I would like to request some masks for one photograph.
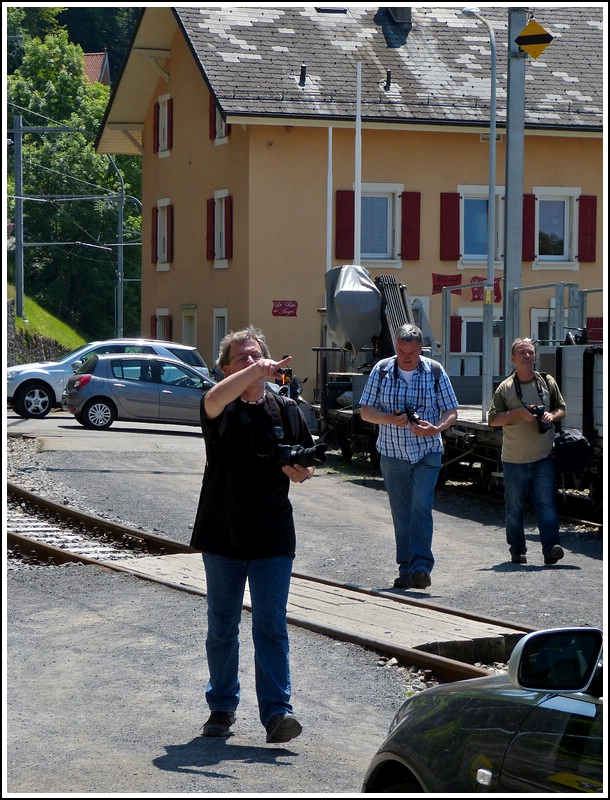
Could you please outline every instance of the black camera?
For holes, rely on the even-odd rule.
[[[319,443],[309,448],[305,448],[299,445],[278,445],[276,449],[276,457],[277,463],[281,466],[293,466],[296,464],[303,467],[308,467],[315,466],[316,463],[322,463],[326,461],[325,453],[327,449],[327,445]]]
[[[542,422],[542,418],[546,410],[544,405],[529,405],[528,409],[532,415],[534,415],[537,419],[538,432],[542,434],[545,433],[553,428],[553,424],[549,423]]]
[[[408,405],[404,411],[394,411],[395,415],[400,416],[398,415],[406,414],[408,419],[410,423],[416,424],[420,423],[421,419],[414,407]]]

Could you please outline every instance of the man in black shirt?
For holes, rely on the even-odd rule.
[[[206,577],[208,606],[207,659],[210,674],[205,696],[212,714],[203,727],[203,736],[229,736],[240,697],[238,673],[240,619],[246,580],[249,586],[252,614],[252,633],[255,651],[255,678],[260,720],[267,732],[266,743],[286,742],[301,734],[302,726],[294,715],[290,701],[291,687],[286,611],[296,537],[289,491],[291,481],[299,483],[313,477],[314,466],[303,466],[290,457],[291,446],[313,448],[313,438],[295,401],[267,390],[264,385],[292,360],[290,355],[277,362],[271,358],[263,332],[251,326],[244,330],[231,333],[221,343],[218,365],[225,377],[205,394],[202,403],[202,428],[205,440],[207,461],[191,545],[202,551]]]

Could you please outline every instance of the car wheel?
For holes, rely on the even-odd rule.
[[[87,426],[86,425],[85,419],[81,411],[81,413],[75,414],[74,415],[75,420],[80,424],[83,426]]]
[[[18,415],[25,418],[36,418],[40,419],[46,417],[53,407],[54,401],[54,396],[48,385],[42,382],[30,383],[18,390],[15,397],[14,402],[15,409]]]
[[[84,426],[90,429],[103,430],[109,428],[116,418],[116,413],[114,407],[106,401],[101,399],[93,399],[87,403],[82,413],[82,417]]]

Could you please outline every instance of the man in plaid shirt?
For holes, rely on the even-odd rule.
[[[374,366],[360,398],[362,420],[379,425],[376,447],[381,454],[380,464],[393,518],[396,543],[396,560],[399,566],[399,576],[394,582],[394,588],[425,589],[431,585],[430,574],[434,564],[432,550],[434,489],[441,466],[443,446],[441,432],[456,423],[458,401],[448,376],[441,365],[422,355],[423,333],[416,325],[406,324],[397,331],[395,337],[395,356]]]

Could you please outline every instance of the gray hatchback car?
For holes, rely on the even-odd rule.
[[[73,414],[78,422],[87,428],[101,430],[109,428],[115,420],[166,423],[189,425],[200,425],[200,405],[204,391],[214,385],[214,381],[200,372],[176,359],[141,353],[137,354],[105,354],[92,356],[68,379],[68,383],[62,395],[62,408]]]

